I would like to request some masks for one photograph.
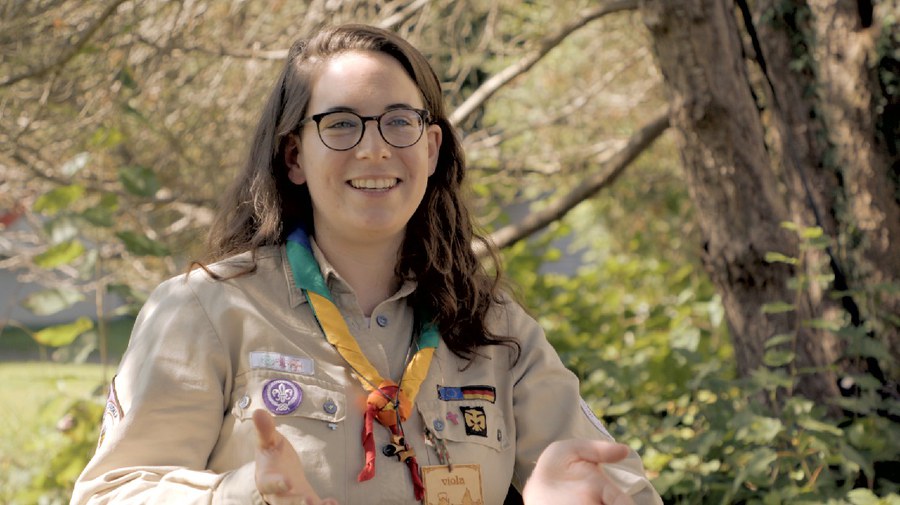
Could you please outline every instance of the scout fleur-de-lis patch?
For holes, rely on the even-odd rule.
[[[487,437],[487,425],[485,412],[483,407],[460,407],[465,423],[466,434],[470,436],[476,436]]]

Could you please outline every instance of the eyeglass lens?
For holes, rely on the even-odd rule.
[[[364,119],[352,112],[339,111],[330,113],[322,117],[318,123],[318,131],[321,139],[329,148],[337,150],[346,150],[352,148],[361,140],[364,130]],[[379,117],[378,128],[383,138],[388,144],[399,148],[411,146],[417,142],[423,133],[424,125],[423,119],[417,111],[408,109],[397,109],[388,111]]]

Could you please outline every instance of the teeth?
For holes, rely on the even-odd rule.
[[[356,180],[351,180],[350,185],[357,189],[388,189],[396,185],[397,179],[358,179]]]

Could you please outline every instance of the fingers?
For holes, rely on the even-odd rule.
[[[252,418],[256,428],[258,445],[260,449],[270,449],[277,446],[278,439],[274,421],[270,414],[260,409],[253,412]]]

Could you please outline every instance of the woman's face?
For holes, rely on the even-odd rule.
[[[427,124],[421,138],[410,147],[398,148],[387,143],[381,135],[376,121],[366,121],[364,136],[355,147],[345,151],[336,151],[326,146],[318,136],[316,122],[310,121],[301,128],[296,149],[289,149],[288,163],[290,180],[296,184],[307,184],[312,201],[316,236],[320,243],[324,239],[369,243],[385,240],[402,241],[406,225],[422,200],[429,176],[434,173],[442,137],[440,127]],[[361,116],[375,116],[399,107],[423,109],[424,105],[420,92],[398,61],[384,53],[355,51],[336,56],[324,62],[313,81],[307,116],[338,110],[352,111]]]

